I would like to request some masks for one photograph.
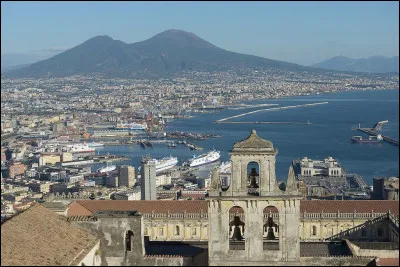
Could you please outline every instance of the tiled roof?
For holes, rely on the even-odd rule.
[[[67,212],[68,216],[73,215],[90,215],[96,211],[103,210],[135,210],[141,213],[167,213],[168,211],[171,213],[182,213],[186,211],[186,213],[200,213],[202,209],[205,214],[208,210],[208,203],[205,201],[199,201],[193,200],[189,201],[167,200],[169,201],[155,200],[80,200],[82,201],[77,201],[70,204]]]
[[[378,258],[374,261],[376,262],[376,266],[399,266],[399,258]]]
[[[68,216],[77,215],[92,215],[93,212],[100,210],[136,210],[142,213],[167,213],[168,211],[171,213],[184,213],[182,212],[193,213],[208,212],[208,206],[207,201],[201,200],[180,201],[176,200],[170,200],[166,201],[158,200],[100,200],[81,200],[70,203],[68,210]],[[335,201],[331,200],[302,200],[300,203],[300,207],[301,213],[318,213],[322,212],[327,213],[335,213],[339,211],[341,213],[352,213],[355,211],[358,213],[371,213],[372,211],[376,213],[385,213],[389,211],[397,215],[399,214],[399,201],[383,200],[339,200]]]
[[[1,225],[1,266],[7,265],[28,266],[34,265],[39,266],[49,265],[51,266],[62,265],[66,266],[73,262],[77,265],[87,253],[79,253],[86,248],[92,249],[97,241],[96,237],[89,233],[73,226],[69,223],[60,215],[58,215],[36,203],[30,208],[20,214],[13,217]]]
[[[321,212],[328,213],[335,213],[339,211],[341,213],[371,213],[369,212],[382,213],[390,212],[399,215],[399,201],[387,200],[303,200],[300,205],[301,213],[307,212],[308,213],[317,213]]]

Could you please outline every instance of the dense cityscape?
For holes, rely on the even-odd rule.
[[[40,62],[12,66],[1,74],[1,265],[8,266],[71,266],[393,266],[399,266],[399,181],[398,166],[392,166],[394,150],[398,152],[398,127],[398,117],[393,107],[398,108],[399,75],[397,58],[374,57],[354,60],[341,56],[316,64],[306,66],[228,51],[218,47],[190,32],[172,29],[161,32],[146,40],[129,44],[101,34]],[[371,165],[368,179],[355,172],[352,164]],[[278,173],[278,164],[285,166],[286,174]],[[340,157],[348,158],[345,166]],[[364,93],[360,98],[350,94]],[[337,41],[327,41],[332,47]]]

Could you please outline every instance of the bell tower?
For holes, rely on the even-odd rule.
[[[231,177],[229,185],[222,187],[217,168],[212,171],[212,185],[209,191],[208,209],[209,227],[208,247],[209,251],[209,265],[213,266],[220,265],[249,265],[258,266],[299,264],[300,252],[299,228],[300,218],[300,202],[301,196],[298,191],[293,173],[289,172],[286,191],[279,190],[275,174],[275,159],[278,152],[270,141],[260,138],[253,129],[248,138],[234,144],[233,148],[230,152],[231,160]]]

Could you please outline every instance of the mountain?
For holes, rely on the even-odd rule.
[[[67,76],[77,74],[100,73],[111,76],[126,77],[141,75],[155,75],[176,73],[185,70],[223,70],[236,68],[241,66],[250,67],[286,69],[293,71],[321,71],[312,68],[290,63],[227,51],[212,44],[191,33],[180,30],[168,30],[154,36],[147,40],[130,44],[115,40],[107,36],[98,36],[53,57],[30,65],[24,68],[8,72],[5,76],[14,77]]]
[[[24,64],[20,65],[11,65],[13,66],[3,65],[1,67],[1,73],[7,72],[13,70],[21,69],[22,68],[31,65],[29,64]]]
[[[368,72],[373,73],[378,73],[399,72],[399,56],[389,58],[382,56],[373,56],[368,58],[354,59],[342,56],[338,56],[316,64],[310,66],[312,67],[332,70],[341,71]]]

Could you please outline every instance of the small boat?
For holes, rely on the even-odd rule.
[[[177,146],[177,144],[173,143],[169,143],[168,146],[168,148],[176,148]]]
[[[363,139],[363,137],[361,136],[353,136],[351,139],[352,142],[355,143],[381,143],[383,141],[383,137],[379,134],[376,136],[369,136],[368,139]]]
[[[145,149],[146,147],[145,143],[142,141],[140,141],[140,146]]]
[[[152,143],[148,141],[144,141],[143,143],[147,146],[149,147],[153,147]]]

